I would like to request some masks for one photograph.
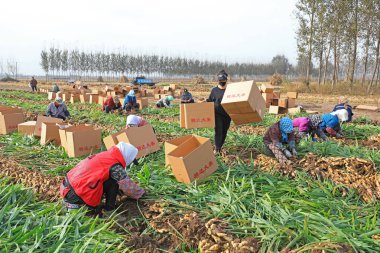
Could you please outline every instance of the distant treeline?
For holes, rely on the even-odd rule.
[[[68,76],[72,75],[79,76],[101,76],[140,75],[142,74],[147,75],[165,77],[165,76],[188,77],[199,75],[215,75],[222,69],[226,69],[231,76],[238,76],[272,75],[276,73],[284,75],[288,74],[292,68],[287,58],[282,55],[275,56],[270,63],[265,64],[247,63],[227,63],[219,61],[213,61],[192,59],[181,57],[174,57],[158,55],[134,55],[123,53],[88,52],[84,51],[62,49],[52,47],[48,50],[41,51],[41,60],[40,65],[47,75],[53,75],[57,76],[61,75]]]
[[[363,87],[367,84],[367,91],[370,92],[374,86],[379,85],[380,60],[379,56],[380,52],[380,0],[298,0],[296,7],[297,9],[296,14],[299,25],[297,33],[298,53],[298,66],[302,67],[301,74],[302,72],[306,83],[308,86],[313,72],[313,65],[316,65],[318,80],[318,84],[325,84],[327,80],[331,80],[332,87],[334,88],[338,81],[343,79],[352,87],[355,80],[359,80]]]

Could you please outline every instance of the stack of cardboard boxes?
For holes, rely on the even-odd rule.
[[[155,99],[158,100],[162,98],[162,97],[166,95],[170,95],[174,97],[179,97],[182,95],[183,89],[178,89],[179,87],[175,84],[170,84],[169,86],[157,87],[153,90],[153,94]]]
[[[266,104],[266,107],[269,108],[269,113],[273,114],[296,113],[300,111],[300,108],[296,106],[296,100],[298,96],[298,92],[287,92],[287,96],[285,97],[280,97],[280,92],[275,92],[273,86],[267,84],[263,84],[260,89]]]

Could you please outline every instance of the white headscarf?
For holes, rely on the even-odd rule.
[[[128,94],[128,96],[135,96],[135,91],[134,90],[130,90]]]
[[[133,162],[138,152],[137,148],[130,144],[123,142],[121,142],[116,145],[116,146],[120,151],[121,152],[127,166]]]
[[[138,126],[138,125],[140,121],[140,117],[135,115],[129,115],[127,118],[127,123],[125,124],[130,125],[134,125]]]
[[[345,109],[342,109],[338,110],[334,112],[330,113],[333,115],[336,115],[338,117],[340,122],[344,122],[348,120],[348,111]]]

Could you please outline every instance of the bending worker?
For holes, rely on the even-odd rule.
[[[267,131],[263,139],[265,145],[269,150],[278,160],[281,166],[287,165],[291,163],[290,158],[298,156],[297,155],[295,137],[293,130],[292,120],[287,117],[283,117],[280,121],[273,124]],[[284,146],[287,145],[288,147]]]
[[[65,120],[66,120],[67,117],[70,117],[70,114],[67,108],[67,107],[63,101],[62,98],[58,97],[57,97],[54,102],[51,102],[48,106],[46,113],[46,116],[50,117],[59,118]]]
[[[83,160],[67,173],[65,178],[61,186],[60,193],[64,200],[65,206],[69,209],[77,209],[83,206],[94,208],[98,207],[101,203],[102,196],[105,195],[105,203],[104,210],[109,211],[115,209],[117,195],[121,192],[126,195],[134,199],[138,199],[146,192],[138,185],[129,178],[126,172],[125,167],[134,162],[138,151],[133,145],[121,142],[108,150],[89,157]]]

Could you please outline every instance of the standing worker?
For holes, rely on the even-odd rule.
[[[60,89],[56,83],[52,86],[52,92],[56,93],[60,91]]]
[[[221,105],[222,100],[225,92],[228,76],[228,74],[223,70],[218,73],[218,82],[219,82],[218,86],[212,89],[207,102],[214,102],[215,114],[215,153],[220,153],[223,145],[225,141],[229,127],[230,127],[231,119],[224,109]]]
[[[33,76],[32,79],[30,82],[30,87],[32,88],[32,92],[37,92],[37,81]]]
[[[115,209],[117,195],[121,192],[130,197],[137,200],[146,192],[128,177],[125,168],[135,160],[138,150],[133,145],[121,142],[109,150],[90,156],[83,160],[67,173],[63,181],[60,189],[60,193],[64,200],[64,203],[68,210],[77,209],[85,205],[94,208],[98,207],[101,203],[102,196],[105,195],[105,203],[104,210],[109,211]]]

